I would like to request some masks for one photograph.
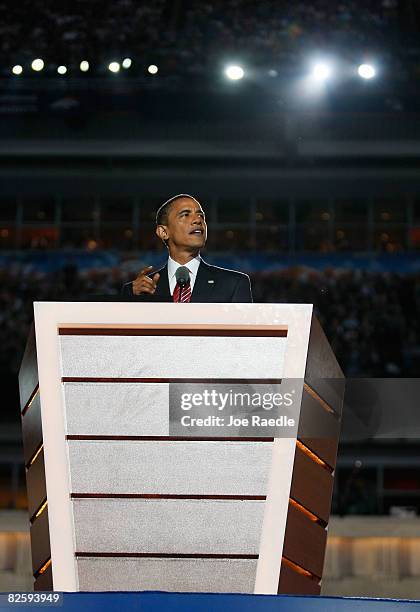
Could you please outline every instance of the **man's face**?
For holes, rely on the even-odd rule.
[[[182,249],[194,251],[198,250],[204,247],[207,237],[207,228],[204,211],[202,209],[200,204],[191,198],[181,198],[174,202],[170,207],[167,224],[162,226],[158,226],[157,231],[159,237],[168,241],[168,248]]]

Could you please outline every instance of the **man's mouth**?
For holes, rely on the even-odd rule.
[[[191,231],[190,230],[190,234],[196,234],[203,235],[204,231],[205,230],[199,229],[195,229]]]

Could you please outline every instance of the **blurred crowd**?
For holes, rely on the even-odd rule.
[[[253,279],[254,300],[265,302],[313,303],[324,330],[347,377],[417,377],[420,364],[420,275],[405,275],[391,272],[341,271],[329,269],[321,273],[302,270],[290,270],[286,273],[258,274]]]
[[[290,2],[271,0],[219,0],[212,2],[193,0],[185,13],[185,19],[180,26],[180,34],[188,43],[189,61],[193,63],[206,58],[212,61],[217,58],[224,60],[228,56],[247,59],[253,64],[277,65],[284,61],[288,64],[301,61],[301,53],[320,49],[325,52],[357,46],[360,51],[387,50],[390,44],[398,42],[398,2],[394,0],[368,0],[362,3],[355,0],[346,0],[336,3],[320,0]]]
[[[23,0],[12,7],[9,2],[0,1],[0,47],[3,59],[10,58],[11,62],[23,61],[25,57],[29,60],[39,57],[58,63],[69,63],[73,60],[79,62],[84,59],[94,62],[109,61],[114,50],[120,54],[129,52],[138,53],[140,57],[149,52],[158,44],[162,25],[161,21],[165,4],[164,0],[156,0],[152,3],[140,2],[133,0],[121,0],[112,3],[95,0],[88,2],[77,0],[67,4],[37,0]]]
[[[406,275],[388,272],[377,273],[360,271],[326,270],[322,272],[303,268],[276,272],[256,273],[251,275],[254,301],[266,303],[314,303],[317,314],[342,368],[348,377],[418,377],[420,362],[420,275]],[[33,317],[32,304],[33,300],[78,299],[96,294],[103,295],[118,295],[124,282],[134,277],[126,268],[79,270],[73,263],[54,273],[37,273],[30,267],[16,264],[0,270],[0,337],[1,347],[0,368],[2,375],[14,373],[18,371],[30,324]]]
[[[402,50],[413,52],[414,38],[412,46],[407,37],[415,27],[417,16],[414,3],[411,12],[406,8],[412,3],[402,3],[397,0],[342,0],[336,4],[324,0],[301,0],[292,3],[281,0],[180,0],[173,2],[158,0],[152,3],[123,0],[113,3],[77,0],[66,5],[38,0],[23,0],[12,7],[6,2],[0,2],[0,47],[4,60],[13,62],[25,57],[29,60],[38,56],[53,62],[77,65],[83,59],[106,66],[113,54],[120,58],[130,55],[143,63],[157,63],[164,73],[178,75],[184,72],[200,74],[217,60],[238,57],[244,61],[248,59],[253,65],[262,63],[276,67],[283,61],[299,60],[300,52],[320,48],[324,51],[356,48],[359,54],[380,52],[383,57],[395,44]]]

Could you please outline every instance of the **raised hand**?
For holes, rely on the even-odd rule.
[[[153,266],[148,266],[141,270],[136,278],[132,283],[132,290],[134,295],[137,295],[145,293],[154,294],[156,290],[157,284],[160,277],[159,273],[154,274],[152,278],[147,275],[153,270]]]

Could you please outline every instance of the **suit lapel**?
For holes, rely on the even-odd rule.
[[[156,291],[154,295],[160,297],[166,297],[164,298],[170,297],[170,289],[169,285],[167,265],[164,266],[164,267],[158,270],[160,277],[157,284]],[[152,278],[156,271],[150,275]]]
[[[214,280],[213,275],[211,271],[211,267],[202,260],[201,261],[198,270],[197,275],[191,297],[191,302],[204,302],[208,300],[212,294],[214,285]]]

